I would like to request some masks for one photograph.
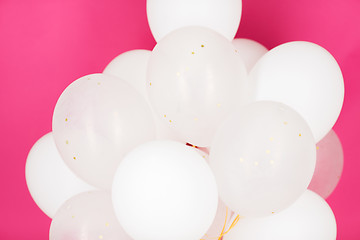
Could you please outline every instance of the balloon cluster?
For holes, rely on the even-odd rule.
[[[322,47],[310,42],[289,42],[268,50],[257,42],[246,39],[234,39],[241,17],[242,0],[147,0],[147,11],[150,27],[157,43],[153,51],[135,50],[121,54],[111,62],[102,73],[85,76],[71,83],[60,96],[53,113],[53,131],[38,140],[29,153],[26,166],[26,179],[31,195],[40,208],[52,219],[50,240],[118,239],[151,240],[196,240],[203,239],[246,240],[288,239],[331,240],[336,239],[336,224],[334,215],[324,199],[334,190],[341,175],[343,159],[341,144],[332,128],[340,113],[344,96],[344,85],[341,70],[332,55]]]

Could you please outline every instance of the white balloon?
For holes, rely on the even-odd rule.
[[[237,31],[240,22],[242,7],[242,0],[147,0],[147,14],[150,28],[155,39],[158,42],[166,35],[174,30],[188,26],[199,26],[206,27],[218,32],[223,35],[231,41],[234,37]]]
[[[205,147],[209,146],[217,128],[227,115],[233,111],[241,103],[239,95],[245,97],[247,76],[245,67],[241,59],[237,54],[233,45],[225,38],[212,30],[201,27],[187,27],[174,31],[157,44],[149,60],[147,84],[150,102],[160,118],[175,129],[181,135],[182,140],[197,146]]]
[[[115,175],[112,190],[114,208],[120,223],[130,236],[138,240],[166,240],[170,239],[179,240],[198,240],[204,235],[212,223],[216,213],[218,201],[218,194],[215,179],[207,163],[197,152],[181,143],[170,141],[153,141],[142,145],[130,152],[120,164]]]
[[[112,60],[106,67],[103,72],[105,74],[111,75],[119,78],[127,82],[135,89],[145,98],[147,99],[146,80],[146,74],[148,62],[152,51],[146,50],[133,50],[121,54]]]
[[[332,211],[328,204],[319,196],[311,191],[307,190],[293,205],[281,212],[268,217],[258,218],[241,218],[237,224],[228,234],[224,236],[224,240],[306,240],[335,240],[337,232],[336,220]]]
[[[340,140],[336,134],[335,131],[331,130],[317,145],[317,157],[315,171],[312,179],[309,185],[308,189],[312,190],[321,196],[325,199],[330,196],[335,189],[340,179],[343,169],[344,158],[343,153],[342,145]]]
[[[210,164],[217,181],[220,197],[228,207],[241,216],[253,217],[270,215],[274,212],[279,212],[293,203],[307,188],[314,173],[316,158],[316,151],[315,142],[310,129],[306,122],[297,112],[285,105],[277,102],[260,101],[237,110],[220,126],[214,138],[210,151]]]
[[[132,86],[146,99],[148,103],[150,108],[152,108],[148,98],[148,94],[146,88],[146,80],[148,61],[152,52],[148,50],[133,50],[121,54],[111,61],[107,66],[103,72],[105,74],[112,75],[124,80],[128,82]],[[173,126],[166,123],[159,118],[158,115],[153,112],[153,116],[156,127],[157,139],[162,140],[168,139],[170,140],[181,141],[181,139],[173,128]]]
[[[110,193],[103,191],[91,191],[74,196],[63,204],[57,212],[51,223],[49,240],[99,240],[103,239],[114,240],[132,240],[123,229],[117,220],[112,205]]]
[[[96,188],[86,183],[75,175],[65,164],[58,151],[55,144],[52,133],[48,133],[42,137],[34,144],[27,157],[25,171],[27,185],[31,195],[35,202],[44,213],[51,218],[53,218],[56,212],[64,202],[79,193],[97,189]]]
[[[61,95],[55,107],[53,118],[53,130],[55,142],[59,151],[65,162],[78,176],[95,186],[105,189],[110,189],[114,174],[117,167],[124,155],[139,144],[155,139],[155,125],[153,119],[151,110],[146,101],[137,91],[124,81],[113,76],[102,74],[92,74],[83,77],[75,81],[68,86]]]
[[[298,42],[291,42],[283,44],[271,50],[260,59],[251,71],[249,81],[251,86],[252,98],[255,100],[268,100],[281,102],[290,106],[300,113],[308,123],[314,135],[316,142],[320,141],[331,129],[335,123],[340,113],[342,107],[344,96],[344,85],[342,73],[336,61],[330,53],[320,46],[313,43],[300,41]]]
[[[261,44],[253,40],[242,38],[237,38],[239,39],[234,39],[232,42],[240,56],[242,58],[247,70],[247,72],[250,72],[253,67],[256,63],[262,56],[268,52],[267,48]]]

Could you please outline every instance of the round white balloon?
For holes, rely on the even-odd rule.
[[[248,217],[270,215],[274,212],[279,212],[293,203],[307,188],[314,173],[316,158],[315,142],[309,127],[303,118],[294,110],[283,104],[275,102],[260,101],[242,108],[233,113],[219,128],[214,138],[210,151],[210,164],[217,181],[220,197],[228,207],[238,214]]]
[[[321,196],[325,199],[330,196],[335,189],[340,179],[343,169],[344,157],[341,142],[335,132],[332,129],[317,145],[317,157],[315,171],[311,181],[308,188]]]
[[[109,192],[101,191],[91,191],[74,196],[63,204],[55,215],[51,223],[49,240],[119,240],[131,240],[130,236],[128,236],[117,220],[112,205],[111,196]]]
[[[27,157],[25,170],[26,182],[30,193],[35,202],[44,213],[51,218],[53,218],[56,212],[64,202],[79,193],[96,189],[79,178],[66,166],[57,149],[51,132],[42,137],[34,144]]]
[[[218,201],[218,194],[215,179],[207,163],[197,152],[181,143],[170,141],[153,141],[142,145],[130,152],[120,164],[115,175],[112,190],[113,202],[116,214],[121,224],[131,237],[138,240],[166,240],[170,239],[179,240],[198,240],[204,235],[212,223],[216,213]]]
[[[307,121],[314,135],[316,142],[320,141],[331,129],[335,123],[340,113],[342,107],[344,96],[344,85],[342,73],[336,61],[330,53],[320,46],[313,43],[297,41],[283,44],[271,50],[260,59],[251,71],[249,80],[252,98],[255,100],[263,100],[278,101],[290,106],[301,114],[303,118]]]
[[[233,45],[225,38],[212,30],[201,27],[187,27],[174,31],[157,44],[149,60],[147,84],[150,102],[156,112],[166,123],[170,125],[179,133],[183,140],[197,146],[205,147],[209,146],[217,128],[227,115],[233,111],[241,102],[239,96],[246,96],[246,85],[247,77],[245,67],[241,59],[237,54]]]
[[[240,57],[242,58],[247,70],[247,72],[250,72],[253,67],[256,63],[262,56],[268,52],[267,48],[261,44],[253,40],[242,38],[237,38],[232,41],[232,42],[236,49]]]
[[[53,130],[55,142],[61,155],[68,166],[79,176],[93,185],[105,189],[110,189],[114,174],[118,165],[126,153],[138,145],[151,140],[155,140],[155,126],[151,110],[146,101],[137,91],[124,81],[113,76],[102,74],[92,74],[81,78],[75,81],[68,86],[61,95],[55,107],[53,118]]]
[[[158,42],[167,34],[179,28],[189,26],[199,26],[206,27],[218,32],[231,41],[234,37],[238,29],[241,17],[242,5],[242,0],[147,0],[147,14],[150,28],[155,39]]]
[[[224,240],[306,240],[335,240],[337,232],[336,220],[332,211],[328,204],[319,196],[311,191],[307,190],[293,205],[281,212],[272,216],[260,218],[241,218],[237,224],[228,234],[224,236]]]
[[[119,78],[127,82],[135,89],[145,98],[147,99],[146,80],[146,74],[148,62],[152,51],[146,50],[133,50],[121,54],[112,60],[106,67],[103,72],[105,74],[111,75]]]

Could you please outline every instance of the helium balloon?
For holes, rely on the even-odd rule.
[[[316,142],[320,141],[331,129],[335,123],[340,113],[342,107],[344,96],[344,86],[343,77],[339,66],[331,54],[323,48],[313,43],[297,41],[283,44],[271,50],[262,57],[256,64],[251,72],[249,81],[251,92],[251,98],[255,100],[266,100],[282,102],[299,112],[308,123],[314,135]]]
[[[217,181],[220,197],[228,207],[241,216],[250,217],[266,216],[280,211],[291,205],[307,188],[313,175],[316,161],[316,153],[315,142],[311,131],[305,120],[295,111],[284,104],[266,101],[260,101],[239,109],[230,116],[219,128],[214,138],[210,151],[210,164]]]
[[[239,96],[245,96],[246,90],[246,69],[241,59],[237,54],[233,45],[226,38],[211,30],[200,27],[188,27],[174,31],[157,44],[149,60],[147,85],[150,101],[157,114],[177,131],[184,141],[200,147],[206,147],[210,145],[213,136],[218,126],[231,111],[240,104]]]
[[[120,79],[110,76],[102,74],[93,74],[78,79],[67,87],[60,97],[55,108],[53,118],[53,130],[55,142],[61,155],[66,163],[77,175],[91,184],[104,189],[110,189],[112,181],[116,168],[125,154],[137,145],[155,139],[155,127],[151,111],[145,99],[129,85]]]
[[[200,239],[206,232],[212,224],[217,210],[218,196],[215,179],[210,168],[204,159],[193,149],[181,143],[173,141],[152,141],[139,146],[126,155],[117,170],[114,179],[112,190],[113,204],[119,221],[127,233],[134,239],[149,240],[169,240]]]
[[[274,215],[260,218],[241,218],[238,222],[223,239],[228,240],[290,240],[335,240],[337,232],[336,220],[332,211],[328,204],[319,196],[311,191],[307,190],[297,201],[286,209],[279,213]]]
[[[317,158],[314,176],[313,177],[308,188],[309,189],[315,192],[325,199],[329,197],[336,187],[340,179],[342,172],[344,159],[342,146],[340,141],[335,132],[332,129],[317,145]]]
[[[161,0],[147,0],[147,15],[151,31],[156,41],[159,42],[164,36],[177,29],[188,26],[200,26],[209,28],[221,34],[229,40],[231,41],[237,32],[240,21],[242,8],[242,0]]]
[[[262,56],[268,52],[268,49],[261,44],[253,40],[242,38],[237,38],[239,39],[234,39],[232,42],[240,56],[242,58],[247,70],[247,72],[250,72],[253,67],[256,63]]]
[[[110,193],[103,191],[91,191],[93,192],[88,192],[77,195],[65,202],[57,212],[51,223],[49,240],[99,240],[104,239],[115,240],[132,240],[123,229],[117,220],[112,205]]]
[[[148,62],[152,51],[146,50],[133,50],[121,54],[111,61],[106,67],[103,72],[105,74],[114,76],[119,78],[127,82],[135,89],[145,98],[147,99],[146,82],[146,73]]]
[[[30,193],[35,202],[44,213],[51,218],[53,218],[56,212],[64,202],[79,193],[97,189],[96,188],[88,184],[78,177],[66,166],[57,149],[54,141],[52,133],[48,133],[39,139],[30,150],[26,162],[25,172],[27,185]]]

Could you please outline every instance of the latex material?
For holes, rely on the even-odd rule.
[[[125,154],[139,144],[155,139],[155,127],[151,111],[145,99],[123,80],[103,74],[92,74],[81,78],[75,81],[67,87],[58,100],[53,115],[53,129],[55,142],[61,155],[68,166],[79,176],[91,184],[104,189],[110,189],[115,170]]]
[[[283,104],[274,102],[260,101],[240,109],[233,114],[221,125],[216,134],[210,150],[210,165],[215,175],[218,185],[220,198],[236,213],[246,217],[254,217],[270,215],[274,212],[278,212],[286,208],[302,195],[308,186],[314,173],[316,158],[315,142],[309,127],[303,118],[294,110]]]
[[[200,239],[210,227],[215,217],[218,201],[218,196],[216,182],[210,168],[204,159],[194,150],[183,144],[172,141],[153,141],[142,145],[130,152],[121,163],[115,175],[112,191],[113,202],[116,214],[121,224],[131,237],[138,240],[162,240],[169,239],[182,240],[186,239],[191,240]]]

